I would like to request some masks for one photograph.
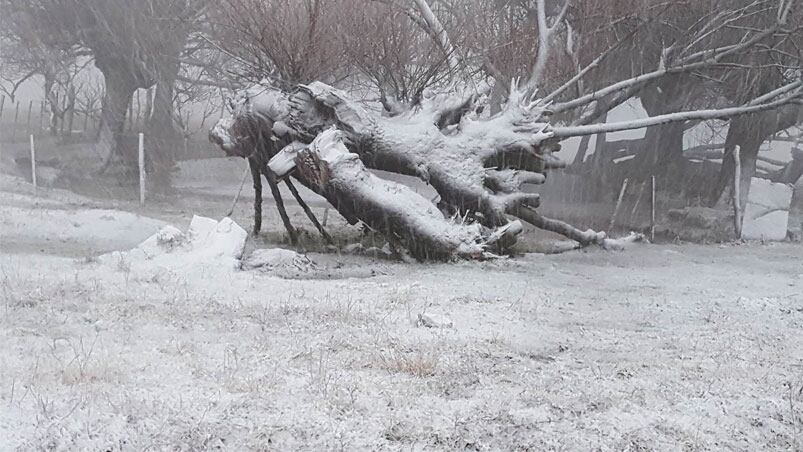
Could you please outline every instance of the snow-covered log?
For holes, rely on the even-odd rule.
[[[268,162],[268,167],[280,177],[294,169],[299,179],[305,181],[309,187],[326,198],[339,212],[345,212],[357,218],[372,229],[383,233],[394,247],[400,246],[416,258],[424,260],[449,258],[454,256],[477,258],[485,255],[486,246],[506,236],[514,235],[522,230],[520,224],[509,223],[497,231],[489,231],[478,223],[463,223],[458,220],[445,218],[435,205],[405,185],[382,179],[367,170],[358,155],[350,152],[343,143],[340,131],[331,128],[320,133],[308,147],[300,147],[295,144],[288,145]]]
[[[370,111],[343,92],[321,82],[307,85],[300,85],[289,92],[267,85],[241,96],[230,119],[221,120],[210,133],[210,138],[230,154],[259,159],[260,167],[269,174],[283,174],[294,169],[291,175],[308,187],[321,194],[350,222],[361,221],[386,234],[391,242],[397,241],[418,257],[437,257],[447,254],[472,255],[453,243],[444,244],[442,236],[409,220],[419,215],[430,219],[434,206],[430,201],[398,202],[392,215],[375,209],[393,196],[385,196],[382,203],[367,195],[380,181],[375,176],[359,178],[347,185],[331,186],[314,172],[325,160],[312,164],[299,164],[298,157],[317,155],[305,147],[330,128],[338,129],[350,160],[358,159],[364,167],[420,177],[439,193],[440,219],[453,216],[477,223],[486,231],[503,231],[496,244],[502,248],[512,245],[520,227],[513,217],[518,217],[541,228],[567,235],[585,245],[603,242],[605,235],[591,231],[580,231],[564,223],[542,217],[535,212],[540,202],[540,195],[524,188],[529,184],[543,184],[546,170],[565,166],[551,154],[560,148],[547,119],[549,112],[514,81],[507,103],[501,112],[486,118],[479,118],[483,96],[472,93],[468,95],[456,94],[426,97],[417,105],[391,117]],[[461,243],[484,243],[475,238]],[[410,228],[408,233],[401,233],[401,226]],[[396,218],[403,210],[405,221]],[[255,146],[261,150],[252,155]]]
[[[416,176],[432,185],[441,197],[440,205],[450,212],[468,213],[488,227],[502,226],[508,222],[507,215],[516,216],[522,207],[537,208],[540,202],[538,194],[521,190],[524,183],[543,183],[543,175],[535,175],[549,168],[562,165],[550,153],[558,148],[549,125],[543,117],[545,112],[525,92],[514,85],[506,107],[498,114],[485,120],[473,117],[471,108],[454,107],[462,104],[451,99],[429,99],[418,108],[389,119],[372,114],[341,91],[320,82],[300,86],[291,97],[290,127],[301,136],[311,138],[332,125],[343,131],[346,144],[370,168]],[[441,128],[444,113],[465,112],[454,124]]]

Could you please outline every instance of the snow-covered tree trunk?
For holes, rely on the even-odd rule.
[[[520,232],[521,226],[519,222],[509,223],[495,231],[482,228],[479,223],[465,223],[459,218],[448,219],[429,201],[407,186],[380,178],[368,171],[358,155],[350,152],[342,142],[342,131],[332,128],[320,133],[308,147],[293,143],[274,156],[268,165],[273,173],[283,177],[295,168],[298,179],[323,196],[344,216],[357,218],[372,229],[381,232],[395,249],[402,248],[415,258],[424,260],[449,258],[454,256],[476,258],[485,256],[487,246],[503,238]]]
[[[146,127],[149,134],[149,146],[153,160],[153,173],[151,179],[157,189],[168,189],[171,184],[171,175],[176,159],[174,150],[180,142],[180,137],[175,128],[173,116],[175,114],[173,102],[174,92],[174,86],[179,70],[179,61],[171,60],[157,71],[156,84],[148,89],[154,91],[154,98],[149,97],[150,108],[145,109],[150,113],[146,118]]]
[[[735,146],[740,146],[740,155],[742,170],[741,194],[742,210],[746,207],[752,178],[755,174],[756,162],[761,143],[779,131],[789,128],[803,119],[803,108],[794,103],[787,105],[783,105],[776,109],[738,117],[731,120],[725,144],[725,154],[718,178],[709,195],[709,205],[714,205],[720,200],[733,172],[734,164],[731,156]]]
[[[391,242],[397,241],[416,257],[473,254],[459,251],[460,246],[444,245],[442,234],[434,234],[431,228],[416,226],[415,217],[430,218],[435,207],[429,200],[388,202],[393,196],[385,196],[383,203],[365,195],[381,184],[373,177],[359,177],[349,185],[329,185],[327,177],[313,175],[323,164],[297,164],[296,160],[275,155],[280,147],[289,146],[283,153],[296,152],[333,127],[338,130],[349,153],[366,167],[419,177],[431,185],[440,195],[438,217],[452,228],[451,237],[461,236],[463,224],[444,220],[452,216],[482,227],[481,237],[502,236],[495,239],[475,239],[486,245],[491,241],[502,247],[511,246],[520,227],[511,227],[513,216],[544,228],[568,235],[584,244],[601,243],[605,234],[579,231],[567,224],[543,218],[534,212],[540,201],[539,195],[525,189],[525,185],[544,183],[546,170],[564,165],[551,154],[559,147],[545,118],[546,111],[514,83],[508,101],[501,112],[488,118],[478,119],[478,98],[474,95],[450,95],[428,98],[415,108],[392,117],[386,117],[368,110],[341,91],[323,83],[315,82],[308,85],[299,85],[290,94],[271,87],[249,90],[239,97],[232,117],[223,119],[210,133],[210,138],[231,155],[250,156],[254,149],[272,161],[270,171],[282,173],[297,166],[294,177],[323,196],[348,219],[360,221],[386,234]]]
[[[505,109],[489,119],[477,119],[474,114],[474,101],[472,97],[449,96],[426,99],[419,108],[391,118],[386,118],[370,113],[342,92],[322,83],[317,82],[300,88],[291,96],[290,127],[301,136],[313,137],[326,128],[334,126],[343,131],[350,148],[371,168],[416,176],[432,185],[440,196],[440,205],[445,211],[471,215],[488,228],[507,224],[507,215],[516,216],[521,209],[533,209],[539,206],[539,195],[522,190],[524,184],[541,184],[545,179],[544,170],[563,165],[550,155],[552,151],[559,148],[553,140],[550,126],[542,117],[544,110],[540,108],[520,90],[514,87]]]

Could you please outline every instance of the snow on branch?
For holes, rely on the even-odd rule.
[[[798,88],[794,93],[773,102],[756,104],[757,105],[748,104],[744,106],[720,109],[688,111],[660,115],[638,120],[578,126],[560,127],[553,128],[554,136],[563,139],[576,136],[590,135],[636,129],[674,122],[697,120],[727,119],[732,117],[769,110],[803,100],[803,89]]]
[[[435,38],[438,44],[446,55],[450,70],[455,71],[460,67],[460,62],[445,29],[437,17],[434,13],[426,0],[413,0],[422,16],[425,23],[430,32]]]
[[[538,45],[538,51],[534,65],[529,79],[526,85],[528,89],[534,90],[541,81],[549,58],[552,45],[552,40],[555,33],[564,19],[570,5],[570,0],[566,0],[561,10],[555,19],[552,26],[548,26],[547,22],[545,0],[536,0],[536,12],[538,27],[539,38]]]

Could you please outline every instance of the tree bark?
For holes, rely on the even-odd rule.
[[[137,157],[133,152],[127,152],[121,142],[128,106],[137,87],[136,81],[126,73],[125,69],[119,69],[104,66],[103,72],[105,85],[105,92],[101,112],[101,128],[96,148],[98,154],[106,157],[101,169],[101,174],[116,166],[120,166],[126,175],[132,175],[136,173]]]
[[[154,98],[150,107],[151,111],[145,126],[149,136],[151,159],[153,170],[151,179],[155,188],[161,191],[170,191],[172,174],[176,161],[175,150],[178,146],[180,138],[175,129],[173,117],[174,113],[173,97],[174,87],[179,69],[179,63],[177,59],[159,68],[157,79],[154,88]]]
[[[253,234],[257,235],[261,232],[262,216],[262,194],[263,196],[261,173],[260,165],[258,161],[255,157],[248,158],[249,167],[251,172],[253,186],[255,194],[254,201],[254,219]]]
[[[795,104],[790,104],[778,109],[736,117],[731,120],[726,138],[723,160],[717,180],[708,195],[709,205],[714,206],[719,202],[734,170],[734,163],[732,157],[734,146],[740,146],[740,157],[742,164],[742,190],[741,197],[743,212],[749,195],[750,183],[755,173],[757,159],[761,144],[779,131],[787,129],[803,119],[803,108]]]

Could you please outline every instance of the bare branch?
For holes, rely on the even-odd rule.
[[[553,129],[555,137],[564,139],[569,137],[605,133],[644,128],[667,123],[695,120],[709,120],[718,119],[722,120],[737,116],[774,109],[790,103],[799,102],[803,96],[803,91],[799,90],[796,93],[773,102],[753,105],[721,109],[688,111],[655,116],[643,119],[630,121],[566,127],[557,127]]]
[[[566,0],[560,12],[551,27],[547,25],[545,0],[536,0],[536,12],[539,34],[538,51],[531,75],[526,85],[527,89],[534,90],[541,81],[549,59],[553,35],[564,19],[570,4],[570,0]]]
[[[446,31],[441,23],[428,4],[427,0],[413,0],[422,16],[425,23],[430,30],[447,57],[450,69],[455,72],[460,66],[460,62],[457,56]]]
[[[774,34],[779,30],[779,25],[767,29],[740,43],[695,53],[682,59],[679,65],[671,67],[660,67],[655,71],[639,75],[629,79],[623,80],[576,99],[552,106],[552,111],[558,113],[584,106],[619,91],[627,89],[633,86],[655,80],[670,74],[686,73],[697,70],[716,66],[726,57],[741,51],[748,49],[762,40]]]

